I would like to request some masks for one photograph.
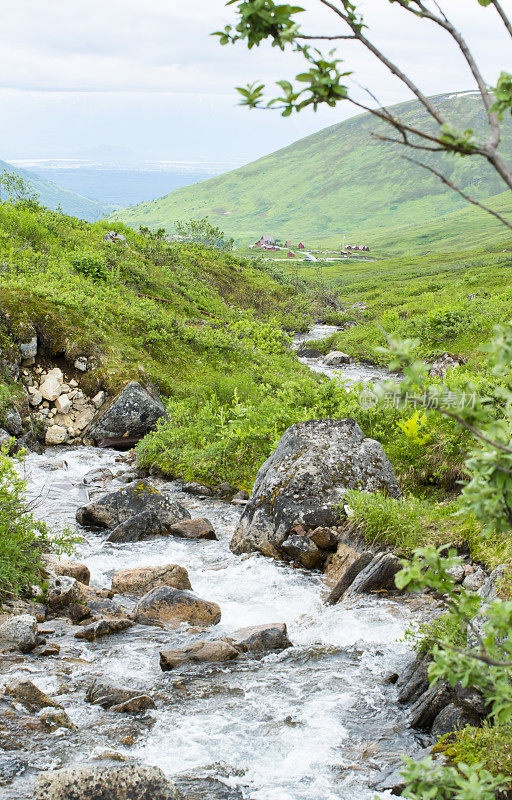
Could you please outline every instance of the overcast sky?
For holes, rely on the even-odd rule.
[[[129,148],[145,158],[238,163],[263,155],[354,113],[348,105],[282,119],[277,112],[250,112],[237,106],[238,96],[233,87],[258,78],[267,81],[293,76],[294,58],[267,47],[249,52],[241,45],[222,47],[209,34],[231,18],[223,0],[21,0],[0,0],[0,158],[63,157],[108,144]],[[451,47],[449,39],[426,22],[418,22],[386,0],[366,0],[363,4],[374,38],[403,67],[411,71],[426,93],[466,90],[474,86],[460,55]],[[511,69],[510,41],[505,38],[493,9],[483,9],[476,0],[444,0],[444,9],[459,24],[483,64],[486,79],[493,84],[501,69]],[[340,52],[362,85],[371,87],[382,103],[388,104],[409,98],[402,86],[380,69],[374,60],[353,43],[341,43]],[[305,0],[304,29],[310,32],[334,32],[336,23],[317,0]],[[504,7],[512,12],[512,0],[501,0]]]

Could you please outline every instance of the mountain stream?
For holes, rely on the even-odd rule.
[[[220,499],[202,499],[184,494],[179,483],[154,482],[174,493],[194,517],[207,517],[214,524],[219,541],[194,541],[169,537],[123,544],[106,543],[107,532],[79,531],[84,538],[75,558],[90,567],[92,587],[110,586],[112,572],[124,568],[173,562],[187,568],[194,593],[221,605],[222,622],[205,631],[184,628],[172,631],[142,625],[92,643],[77,641],[59,619],[40,624],[61,647],[59,657],[28,657],[2,669],[0,683],[24,676],[60,701],[78,730],[60,729],[40,742],[35,733],[26,771],[1,791],[5,800],[29,800],[36,771],[94,759],[100,764],[134,758],[158,767],[175,780],[187,800],[372,800],[376,792],[370,787],[387,770],[400,764],[400,754],[418,749],[418,737],[406,725],[406,713],[396,703],[389,675],[398,672],[410,655],[402,634],[416,615],[417,599],[374,594],[329,606],[324,604],[327,589],[320,573],[308,572],[258,555],[234,556],[227,546],[242,510]],[[123,486],[116,478],[86,487],[83,476],[101,466],[115,473],[127,467],[118,452],[89,447],[61,448],[27,456],[25,467],[29,493],[36,503],[35,514],[54,530],[76,527],[75,510],[95,496]],[[188,666],[165,673],[159,668],[159,650],[201,639],[217,639],[242,626],[285,621],[293,647],[280,653],[218,665]],[[128,688],[139,688],[153,695],[158,709],[134,716],[113,713],[83,701],[86,688],[96,676],[115,681]],[[373,368],[360,367],[356,378],[353,364],[335,371],[343,377],[359,380],[383,374]],[[328,335],[324,327],[307,335],[307,339]]]

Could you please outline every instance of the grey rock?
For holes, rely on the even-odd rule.
[[[485,600],[491,602],[496,599],[497,596],[496,587],[505,576],[509,574],[511,569],[510,564],[504,563],[495,568],[491,573],[482,586],[479,591],[480,596]]]
[[[85,618],[92,612],[103,615],[118,617],[126,617],[125,612],[121,606],[72,577],[64,576],[50,576],[48,583],[45,600],[48,608],[55,614],[67,614],[73,621],[78,622]]]
[[[282,551],[293,560],[299,563],[307,569],[318,569],[322,568],[325,562],[327,555],[325,551],[320,550],[314,542],[306,536],[294,534],[285,539],[281,546]]]
[[[412,707],[409,722],[410,727],[422,730],[430,730],[437,716],[441,710],[453,702],[455,698],[455,692],[448,684],[440,683],[430,687],[427,691],[422,694]]]
[[[97,441],[103,439],[126,437],[141,437],[154,427],[157,421],[165,415],[165,406],[159,397],[150,393],[137,382],[131,382],[108,404],[97,413],[87,430],[87,436]]]
[[[226,481],[219,484],[218,489],[220,493],[223,497],[229,496],[234,494],[235,490],[235,489],[230,483]]]
[[[146,511],[137,514],[114,528],[108,537],[108,541],[116,543],[121,543],[139,541],[143,539],[161,535],[164,536],[169,535],[169,531],[168,527],[160,517],[158,513],[154,511]]]
[[[38,348],[38,342],[37,335],[32,337],[32,338],[29,342],[20,344],[20,355],[23,360],[28,359],[34,358],[37,354]]]
[[[451,703],[441,710],[435,718],[432,727],[431,733],[438,738],[453,731],[459,730],[469,725],[478,726],[481,720],[479,716],[470,712],[465,709],[458,706],[453,703]]]
[[[250,653],[255,653],[278,652],[293,646],[288,637],[287,631],[287,627],[285,623],[273,623],[247,627],[235,631],[226,638],[237,650]]]
[[[399,767],[389,770],[375,783],[370,787],[380,792],[388,791],[395,796],[401,796],[406,785],[405,780],[401,774],[400,774],[405,765],[402,763]],[[432,747],[423,749],[412,756],[414,760],[419,761],[431,754]]]
[[[183,491],[189,494],[199,496],[210,497],[214,495],[214,493],[212,489],[206,486],[196,482],[190,482],[183,485]]]
[[[83,482],[86,486],[97,482],[101,482],[113,479],[113,474],[111,470],[107,468],[96,468],[86,473],[83,478]]]
[[[9,452],[10,456],[16,449],[16,443],[12,441],[12,436],[4,429],[0,428],[0,447],[10,443]]]
[[[486,581],[486,574],[482,569],[478,569],[473,573],[464,578],[462,584],[464,588],[470,591],[478,591],[482,588]]]
[[[17,649],[24,653],[29,653],[36,647],[38,634],[37,621],[33,615],[23,614],[12,617],[0,624],[0,650],[6,650]]]
[[[345,595],[347,597],[352,595],[384,590],[388,591],[396,589],[394,577],[401,568],[399,560],[396,556],[390,553],[378,553],[363,570],[361,570],[349,587]]]
[[[423,654],[425,655],[418,656],[409,663],[400,675],[397,682],[398,697],[397,698],[399,703],[403,704],[416,702],[429,688],[428,670],[429,666],[432,661],[432,657],[430,653]]]
[[[92,503],[78,509],[76,516],[77,521],[83,525],[103,527],[113,529],[137,515],[149,511],[157,513],[162,522],[170,525],[179,520],[191,518],[189,512],[168,493],[156,489],[147,481],[142,479],[133,482],[122,489],[107,494]]]
[[[111,766],[83,765],[41,773],[36,779],[34,800],[178,800],[179,795],[174,785],[168,781],[163,772],[159,768],[133,764]]]
[[[464,580],[465,574],[465,569],[462,564],[458,564],[447,570],[447,574],[451,577],[456,584],[460,584]]]
[[[478,690],[468,687],[463,687],[459,682],[455,687],[456,701],[459,706],[469,712],[469,713],[482,719],[486,717],[490,710],[490,705],[487,704],[483,696]]]
[[[128,710],[127,703],[132,702],[131,711],[139,711],[151,708],[155,708],[155,704],[152,698],[145,693],[139,690],[127,689],[114,683],[110,683],[99,679],[93,682],[86,691],[85,700],[94,705],[99,705],[106,709],[110,709],[114,711],[124,711]]]
[[[74,365],[75,369],[79,370],[79,371],[83,372],[87,371],[88,365],[88,361],[87,357],[83,356],[80,356],[75,360]]]
[[[233,503],[242,502],[246,503],[249,500],[250,496],[249,492],[245,490],[240,490],[240,491],[236,493],[233,497],[231,502]]]
[[[330,527],[340,521],[339,505],[343,500],[347,489],[358,489],[366,491],[383,491],[393,497],[400,497],[400,491],[391,466],[380,444],[374,440],[366,439],[357,423],[353,419],[337,420],[326,419],[294,424],[284,433],[275,450],[259,470],[249,502],[241,517],[230,545],[235,554],[257,551],[275,558],[281,558],[283,554],[282,545],[295,525],[300,524],[306,529],[322,526]]]
[[[328,366],[334,367],[339,366],[350,363],[351,357],[347,354],[340,351],[332,351],[324,358],[324,363]]]
[[[207,518],[196,518],[182,520],[173,524],[168,527],[168,531],[171,535],[182,538],[193,539],[197,539],[216,540],[217,538],[213,525]]]
[[[347,566],[343,573],[332,589],[326,601],[327,605],[333,605],[340,601],[344,596],[348,589],[357,577],[374,559],[374,553],[371,551],[364,551],[353,560],[347,561]]]
[[[14,408],[9,408],[4,415],[4,428],[11,436],[20,437],[23,433],[23,424],[21,416],[18,410]]]
[[[321,351],[313,348],[300,348],[297,353],[299,358],[320,358],[322,355]]]
[[[429,377],[439,378],[443,379],[447,371],[456,368],[465,362],[461,356],[455,356],[445,353],[437,359],[431,366],[429,372]]]

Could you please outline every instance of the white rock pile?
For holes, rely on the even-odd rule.
[[[65,442],[73,443],[82,438],[85,430],[96,412],[105,402],[105,394],[102,390],[92,399],[86,396],[75,379],[67,380],[60,368],[56,367],[46,371],[39,365],[32,370],[23,369],[22,377],[28,392],[30,406],[32,407],[34,420],[43,424],[45,428],[45,442],[49,445],[61,444]]]

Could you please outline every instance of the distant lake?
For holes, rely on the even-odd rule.
[[[161,197],[176,189],[205,180],[233,168],[232,165],[173,164],[166,162],[156,162],[146,165],[133,165],[122,166],[82,162],[78,160],[47,160],[25,159],[12,162],[17,166],[27,169],[65,189],[116,208],[122,208]]]

